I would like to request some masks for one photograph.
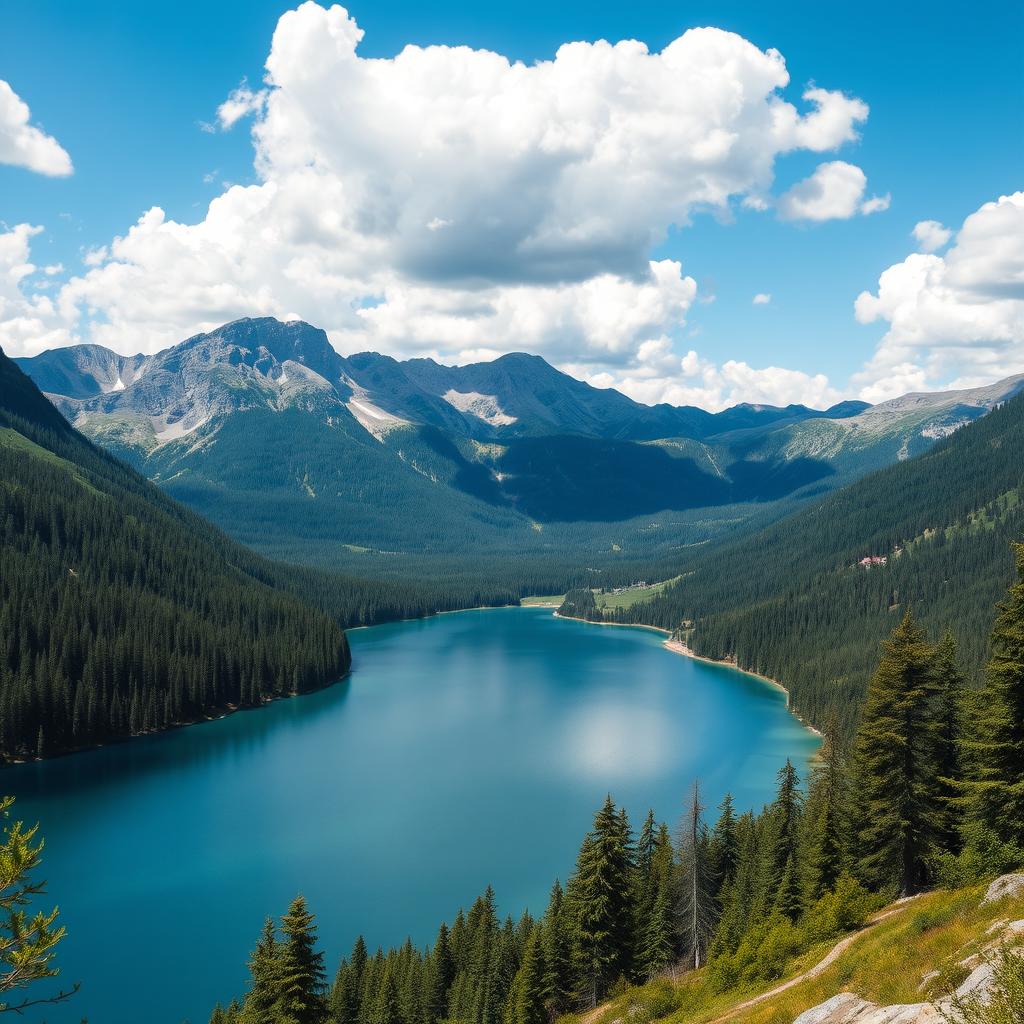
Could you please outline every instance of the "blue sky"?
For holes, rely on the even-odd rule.
[[[650,257],[679,260],[698,285],[683,326],[670,332],[677,355],[695,348],[703,360],[777,366],[826,376],[844,394],[892,323],[888,316],[858,324],[853,303],[861,291],[877,292],[879,274],[914,251],[910,233],[917,222],[933,218],[955,230],[982,205],[1024,188],[1023,7],[1009,4],[883,4],[855,5],[724,3],[616,5],[585,3],[494,5],[442,3],[374,3],[352,5],[349,12],[366,34],[357,50],[361,57],[393,57],[406,43],[471,46],[529,63],[551,59],[563,41],[640,39],[655,53],[691,27],[711,25],[737,33],[761,49],[781,50],[792,81],[784,96],[802,109],[800,93],[809,84],[860,98],[871,108],[858,139],[828,152],[793,151],[775,159],[772,193],[777,197],[824,161],[843,160],[864,170],[868,195],[892,196],[887,211],[820,221],[788,221],[732,203],[729,214],[692,211],[687,224],[671,226]],[[0,75],[31,109],[32,122],[58,140],[74,161],[74,174],[63,179],[0,163],[0,222],[45,227],[30,243],[33,264],[64,264],[51,286],[83,272],[82,253],[125,233],[147,208],[159,205],[170,219],[189,224],[203,220],[208,202],[231,184],[257,183],[247,122],[212,134],[200,128],[243,78],[258,89],[275,26],[286,5],[261,2],[123,4],[39,1],[7,7],[0,42]],[[601,359],[576,364],[555,348],[554,361],[599,374]],[[1004,368],[1017,354],[1003,351],[999,361],[985,356],[978,367]],[[611,367],[613,383],[629,378],[629,369]],[[961,359],[951,377],[970,377]],[[770,303],[753,305],[755,293],[770,294]],[[980,345],[985,339],[958,338],[960,346]],[[81,323],[68,338],[84,337]]]

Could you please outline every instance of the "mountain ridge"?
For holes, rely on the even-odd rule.
[[[93,345],[44,353],[19,363],[75,427],[230,533],[267,554],[361,573],[413,573],[409,557],[460,559],[514,553],[519,560],[569,559],[600,572],[630,560],[645,576],[656,552],[677,561],[688,546],[784,513],[797,503],[927,448],[958,425],[983,415],[1024,383],[1024,376],[971,392],[918,396],[873,407],[847,402],[828,410],[743,404],[715,414],[694,407],[645,406],[612,389],[597,389],[558,370],[539,356],[513,352],[490,362],[449,367],[430,359],[399,360],[375,353],[338,354],[323,331],[301,321],[244,318],[146,357],[120,357]]]

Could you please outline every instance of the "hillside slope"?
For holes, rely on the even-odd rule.
[[[289,592],[287,580],[275,581],[270,568],[78,435],[6,356],[0,353],[0,576],[5,582],[0,600],[0,756],[11,758],[57,753],[195,720],[229,707],[256,705],[270,698],[313,690],[337,679],[347,671],[350,659],[345,635],[335,620]]]
[[[781,681],[790,689],[795,708],[814,723],[822,726],[833,711],[839,712],[847,733],[851,733],[880,641],[892,628],[898,611],[910,605],[924,624],[935,630],[953,622],[965,668],[977,680],[986,658],[990,612],[1014,574],[1010,542],[1024,538],[1024,396],[1017,396],[983,418],[953,433],[926,453],[873,474],[760,531],[690,560],[681,579],[654,599],[615,613],[617,621],[642,622],[684,632],[695,653],[711,658],[735,660],[740,666]]]
[[[793,960],[780,964],[776,980],[737,985],[721,992],[702,971],[683,975],[675,983],[663,978],[635,989],[584,1017],[584,1024],[607,1024],[625,1020],[670,1021],[676,1024],[794,1024],[929,1024],[943,1024],[953,994],[985,1001],[993,997],[992,966],[998,964],[1001,948],[1019,949],[1024,938],[1024,875],[1011,875],[989,887],[937,891],[885,907],[862,928],[834,944],[831,939]],[[991,898],[1002,891],[1010,895]]]

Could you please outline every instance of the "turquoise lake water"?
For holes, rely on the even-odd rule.
[[[82,981],[82,990],[70,1003],[25,1019],[98,1024],[204,1024],[213,1005],[243,991],[246,960],[266,914],[279,915],[301,890],[317,915],[330,973],[360,931],[371,945],[431,941],[437,925],[493,883],[502,912],[542,911],[553,879],[569,873],[580,841],[607,791],[639,822],[648,806],[674,824],[693,778],[699,777],[709,805],[731,790],[742,810],[771,799],[777,771],[790,756],[802,771],[818,743],[786,710],[783,693],[745,674],[667,653],[660,634],[641,629],[604,628],[554,618],[549,609],[504,609],[461,613],[350,632],[354,662],[351,678],[320,693],[93,752],[4,770],[1,788],[18,796],[18,816],[41,823],[47,842],[43,874],[70,934],[61,948],[62,981]]]

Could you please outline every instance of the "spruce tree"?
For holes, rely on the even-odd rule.
[[[552,888],[548,906],[542,924],[544,948],[545,976],[545,992],[550,1016],[556,1017],[568,1012],[574,1002],[575,990],[570,926],[564,893],[557,879]]]
[[[403,1021],[398,987],[393,964],[389,963],[385,966],[381,983],[370,1019],[373,1024],[408,1024]]]
[[[735,876],[739,853],[735,814],[732,795],[727,793],[719,807],[720,814],[712,832],[709,848],[709,864],[716,896],[724,885],[732,881]]]
[[[1018,579],[1009,589],[1007,597],[1000,605],[991,638],[992,656],[987,669],[985,687],[977,699],[973,738],[963,744],[968,763],[968,776],[965,788],[966,802],[971,818],[988,828],[1002,841],[1024,846],[1024,545],[1018,543],[1015,547]]]
[[[455,977],[456,968],[447,925],[442,922],[433,949],[424,1010],[427,1024],[433,1024],[446,1018],[447,1014],[449,992]]]
[[[548,1014],[546,1002],[545,968],[541,928],[534,928],[527,941],[521,964],[512,984],[505,1006],[504,1024],[548,1024]]]
[[[641,942],[638,955],[640,972],[644,978],[650,979],[665,971],[675,960],[675,937],[676,925],[670,876],[666,875],[656,879],[652,907],[641,935]]]
[[[936,840],[943,851],[955,854],[960,850],[961,823],[963,818],[960,781],[963,775],[962,750],[965,679],[958,663],[957,644],[951,631],[947,630],[936,648],[934,690],[935,712],[936,774],[938,809]]]
[[[293,900],[281,922],[282,937],[278,953],[279,971],[279,998],[277,1004],[277,1024],[320,1024],[326,1018],[326,1006],[324,997],[325,977],[322,952],[316,950],[316,928],[313,915],[308,911],[304,898],[300,895]]]
[[[573,889],[577,920],[580,956],[588,1000],[593,1007],[610,985],[630,969],[631,916],[629,902],[629,889],[631,866],[622,822],[609,795],[595,818],[594,827],[581,848]]]
[[[847,816],[846,774],[837,717],[833,715],[825,731],[824,739],[812,776],[808,797],[806,859],[805,873],[808,896],[812,903],[833,889],[845,867]]]
[[[859,808],[858,837],[860,848],[858,872],[869,887],[880,890],[893,886],[905,895],[917,892],[927,879],[927,862],[936,849],[940,816],[936,780],[936,728],[934,714],[934,649],[927,643],[926,636],[908,611],[883,646],[883,655],[869,687],[855,749],[855,775]]]
[[[251,985],[243,1003],[241,1019],[245,1024],[277,1024],[277,1008],[281,990],[280,977],[279,946],[273,919],[267,918],[259,940],[250,958],[249,965]]]

